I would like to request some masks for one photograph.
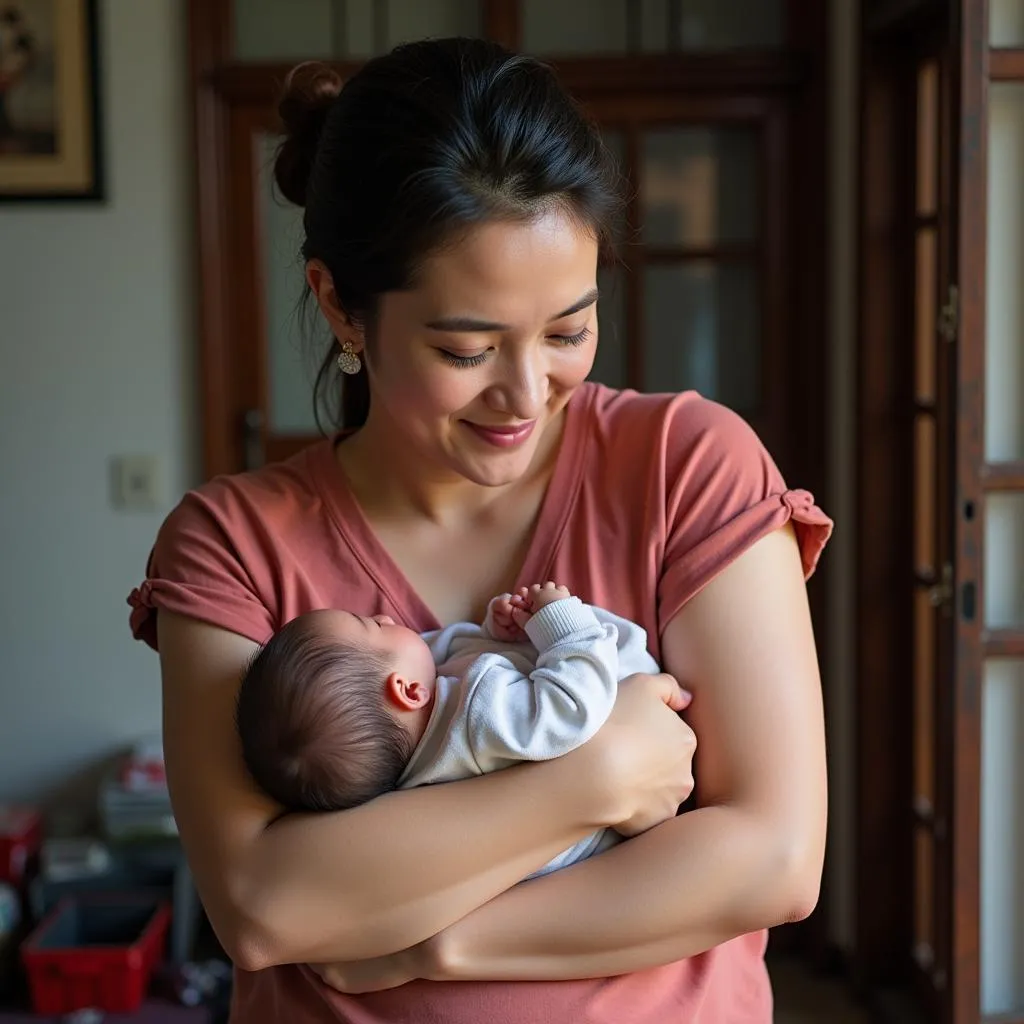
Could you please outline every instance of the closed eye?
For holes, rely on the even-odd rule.
[[[439,349],[440,356],[449,364],[456,367],[467,368],[480,365],[486,359],[489,349],[472,356],[461,356],[444,349]]]
[[[570,346],[576,346],[581,345],[589,339],[592,333],[590,327],[585,327],[578,333],[571,335],[551,335],[550,337],[562,344]]]

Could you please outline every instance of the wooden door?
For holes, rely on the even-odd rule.
[[[910,416],[914,487],[911,564],[913,603],[912,731],[913,765],[911,790],[913,903],[912,963],[921,1000],[935,1020],[947,1020],[952,950],[952,850],[953,774],[943,753],[953,748],[952,718],[945,712],[954,705],[954,551],[956,383],[955,345],[958,331],[959,293],[954,274],[955,166],[952,160],[952,56],[947,40],[941,36],[914,55],[914,152],[911,211],[913,264],[912,397]]]
[[[1024,9],[1017,9],[1018,37],[1011,46],[994,48],[987,37],[995,13],[1011,19],[1008,4],[992,0],[868,4],[864,26],[861,247],[860,482],[858,593],[861,654],[858,676],[860,784],[856,964],[868,989],[907,987],[926,1019],[944,1024],[1018,1024],[1024,1020],[1024,992],[1012,911],[1024,841],[1005,823],[1024,820],[1024,785],[1014,782],[1013,728],[999,720],[1002,713],[1024,715],[1024,596],[1012,592],[1024,536],[1024,426],[1015,426],[1024,391],[1024,317],[1008,327],[1006,309],[1015,309],[1024,265],[1013,189],[993,201],[988,157],[994,82],[1024,81]],[[987,268],[993,238],[1017,230],[1016,275],[1005,272],[1015,253]],[[1018,138],[1024,137],[1024,90],[1017,100]],[[997,577],[1010,581],[1009,599],[993,584]],[[1017,850],[1016,862],[998,866],[1006,849]]]

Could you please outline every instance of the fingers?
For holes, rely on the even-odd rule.
[[[694,695],[688,690],[684,690],[676,681],[675,677],[665,672],[659,675],[650,677],[656,681],[657,692],[673,711],[681,711],[688,706]]]
[[[534,613],[547,605],[571,596],[569,589],[552,581],[544,583],[520,588],[513,600],[513,604],[532,610]]]
[[[683,710],[691,704],[692,700],[692,694],[687,690],[681,687],[672,676],[665,676],[671,682],[668,687],[666,701],[669,707],[678,712]]]
[[[674,677],[667,673],[652,675],[638,673],[628,678],[636,680],[638,684],[651,686],[663,702],[676,711],[681,711],[688,707],[692,701],[693,697],[691,692],[681,687]]]
[[[511,610],[512,619],[520,629],[525,629],[526,625],[532,616],[532,612],[526,608],[520,607],[513,607]]]

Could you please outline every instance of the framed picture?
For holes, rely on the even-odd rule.
[[[0,0],[0,201],[51,200],[97,200],[103,198],[97,79],[97,0]]]

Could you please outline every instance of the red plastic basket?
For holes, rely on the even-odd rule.
[[[34,809],[15,805],[0,805],[0,881],[17,886],[23,883],[30,860],[37,854],[42,840],[41,816]]]
[[[153,973],[162,955],[170,918],[169,905],[149,896],[103,894],[66,898],[44,919],[23,943],[21,953],[28,975],[34,1011],[38,1014],[61,1014],[88,1007],[113,1012],[130,1013],[140,1008]]]

